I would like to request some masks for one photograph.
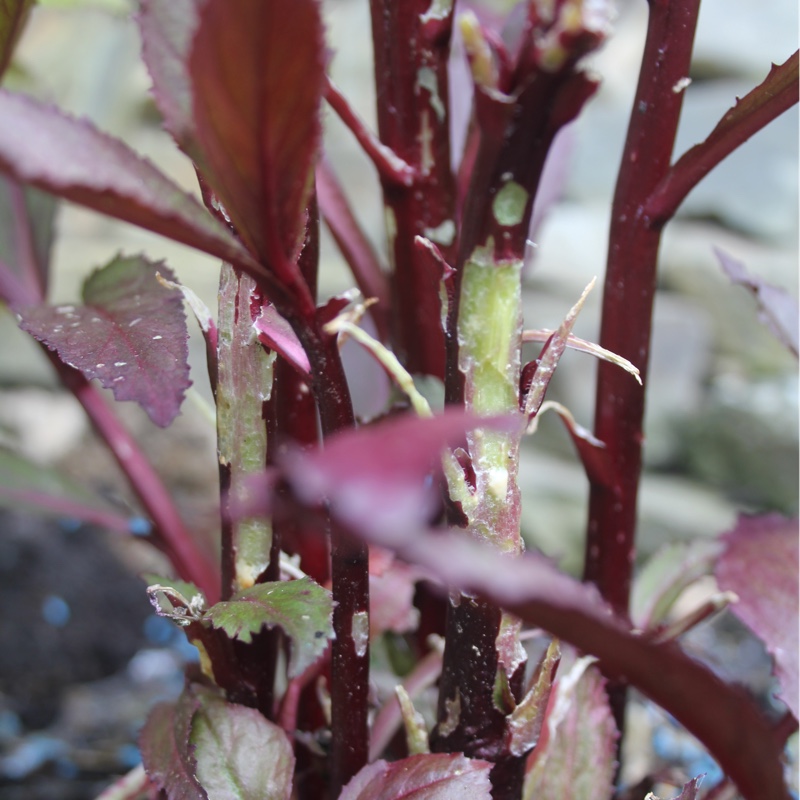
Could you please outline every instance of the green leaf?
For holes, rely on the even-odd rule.
[[[207,611],[203,618],[216,628],[221,629],[230,637],[248,643],[252,640],[252,636],[264,627],[279,626],[292,641],[291,655],[288,672],[290,678],[298,676],[322,655],[333,635],[332,620],[333,603],[329,592],[307,577],[299,580],[258,584],[235,595],[232,600],[218,603]]]
[[[212,691],[196,685],[192,687],[200,705],[192,723],[191,744],[195,747],[196,775],[209,800],[288,800],[291,794],[295,759],[292,746],[285,732],[262,716],[257,710],[227,702]]]

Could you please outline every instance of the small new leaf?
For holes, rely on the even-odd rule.
[[[522,756],[536,745],[539,739],[555,676],[561,657],[561,653],[558,640],[554,639],[550,644],[542,661],[537,670],[538,674],[535,683],[507,719],[507,726],[510,752],[516,756]]]
[[[332,621],[333,602],[329,592],[307,577],[299,580],[258,584],[237,594],[229,601],[217,603],[206,612],[203,619],[216,628],[223,630],[229,637],[248,643],[252,641],[252,636],[265,627],[279,626],[292,642],[288,677],[293,678],[301,674],[323,654],[333,634]]]

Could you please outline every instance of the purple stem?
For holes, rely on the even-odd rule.
[[[682,202],[694,186],[729,154],[798,101],[798,51],[779,66],[773,66],[767,78],[731,108],[705,140],[684,153],[663,178],[646,202],[645,213],[651,220],[651,225],[663,225],[673,216]]]
[[[673,89],[688,76],[699,0],[652,0],[644,56],[613,204],[608,259],[603,302],[600,345],[631,361],[640,370],[642,381],[646,382],[661,225],[654,226],[644,212],[645,203],[668,171],[684,93]],[[610,486],[591,484],[584,578],[594,583],[616,612],[627,617],[635,544],[636,517],[643,435],[644,389],[614,365],[600,362],[596,400],[595,435],[606,445],[611,474]],[[624,688],[612,688],[610,692],[618,725],[622,724],[625,699]]]
[[[343,786],[367,763],[369,739],[368,735],[369,653],[368,642],[358,649],[353,633],[353,620],[356,615],[369,614],[369,599],[368,546],[333,525],[330,530],[332,593],[334,602],[333,623],[335,635],[331,649],[331,702],[332,728],[330,794],[331,800],[337,798]],[[309,330],[300,326],[294,328],[303,342],[311,364],[323,438],[355,426],[355,419],[336,337]]]
[[[220,583],[217,569],[201,550],[184,525],[168,491],[135,441],[112,411],[98,390],[82,373],[59,360],[57,355],[43,346],[65,387],[71,391],[82,405],[97,432],[106,443],[153,523],[156,540],[168,555],[180,577],[197,585],[204,592],[210,604],[216,602],[220,592]]]
[[[416,174],[415,170],[390,148],[383,144],[367,127],[335,84],[327,77],[325,97],[329,104],[344,123],[351,131],[384,180],[405,186],[411,186]]]
[[[317,198],[322,216],[343,256],[349,265],[358,286],[365,298],[378,298],[378,304],[370,309],[381,341],[388,341],[388,311],[390,304],[388,281],[376,253],[357,220],[334,172],[326,160],[322,159],[316,167]]]
[[[455,183],[451,168],[448,116],[448,64],[453,9],[433,4],[428,0],[370,0],[379,134],[381,141],[415,170],[413,185],[406,186],[382,177],[392,271],[392,327],[394,351],[409,372],[444,377],[444,338],[440,318],[440,274],[431,271],[425,255],[413,243],[417,235],[435,240],[447,262],[452,264],[455,251]]]

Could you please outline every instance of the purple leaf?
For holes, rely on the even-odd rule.
[[[192,721],[201,706],[198,699],[185,689],[176,703],[161,703],[151,711],[139,736],[139,745],[147,774],[158,787],[166,792],[170,800],[207,800],[208,796],[195,776],[196,764],[193,745],[190,741]]]
[[[539,800],[604,800],[613,797],[617,732],[604,687],[605,682],[598,671],[584,658],[575,662],[570,671],[559,677],[545,723],[547,731],[534,751],[525,783],[524,797]]]
[[[227,702],[215,693],[195,684],[193,690],[198,699],[200,707],[192,723],[191,742],[196,748],[196,776],[210,800],[290,800],[295,759],[292,746],[285,732],[255,709]]]
[[[784,289],[772,285],[749,273],[742,262],[735,259],[718,248],[714,248],[714,252],[726,274],[732,282],[749,290],[756,298],[759,309],[759,318],[772,332],[777,339],[782,343],[797,357],[799,348],[798,341],[798,321],[800,317],[797,301]]]
[[[98,131],[88,120],[74,118],[54,108],[24,96],[0,90],[0,117],[5,122],[0,128],[0,170],[17,179],[84,206],[150,230],[256,272],[260,269],[237,240],[193,198],[182,190],[148,161],[137,155],[122,142]]]
[[[288,363],[304,377],[310,377],[310,366],[308,357],[299,340],[289,324],[277,311],[271,304],[264,303],[261,307],[259,315],[252,324],[258,335],[258,339],[261,343],[274,350],[288,361]]]
[[[799,549],[798,544],[798,520],[785,518],[777,514],[740,518],[734,528],[722,537],[725,548],[717,562],[715,573],[720,589],[734,592],[740,600],[731,606],[732,612],[762,640],[774,659],[776,675],[782,687],[779,695],[796,718],[800,718],[798,654],[798,595],[799,591],[798,570]]]
[[[155,101],[164,118],[165,126],[181,148],[195,160],[196,150],[192,109],[192,92],[187,63],[193,40],[199,24],[199,3],[195,0],[143,0],[137,18],[142,40],[142,55],[153,81],[153,93]]]
[[[333,605],[330,592],[306,577],[298,580],[264,583],[258,584],[235,595],[228,601],[218,603],[208,610],[204,616],[215,628],[222,629],[230,637],[248,643],[252,641],[252,636],[264,627],[280,627],[291,641],[292,645],[288,671],[290,679],[300,675],[323,654],[333,636],[332,619]]]
[[[397,800],[402,797],[420,800],[491,800],[491,788],[489,776],[492,765],[484,761],[467,758],[461,754],[426,754],[413,756],[391,763],[380,760],[363,768],[344,788],[338,800]]]
[[[167,289],[157,281],[156,273],[161,272],[174,281],[173,273],[162,263],[153,263],[140,256],[119,257],[94,272],[83,286],[84,305],[37,306],[20,311],[21,327],[58,354],[62,361],[78,369],[89,379],[97,378],[105,388],[112,389],[117,400],[133,400],[141,405],[153,422],[162,427],[168,426],[178,413],[186,389],[190,387],[186,322],[180,293]]]
[[[321,140],[320,107],[324,89],[325,50],[320,10],[316,0],[295,0],[290,4],[264,0],[239,0],[233,15],[228,0],[207,0],[201,8],[199,25],[188,64],[193,90],[193,118],[204,172],[243,239],[288,283],[301,281],[295,261],[304,240],[306,208],[313,183],[313,165]]]

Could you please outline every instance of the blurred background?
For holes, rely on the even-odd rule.
[[[798,114],[796,106],[742,147],[694,190],[664,235],[655,318],[639,539],[642,560],[666,543],[713,537],[730,527],[742,510],[798,514],[798,363],[759,321],[753,297],[726,279],[711,248],[718,247],[745,264],[754,275],[798,295]],[[136,765],[135,732],[151,700],[178,691],[182,661],[190,656],[166,621],[152,617],[137,571],[160,567],[144,549],[71,522],[0,509],[0,800],[92,798],[109,776]],[[577,122],[561,136],[548,185],[558,196],[534,238],[536,246],[523,286],[526,328],[556,327],[591,278],[604,272],[610,202],[638,71],[647,11],[645,0],[619,2],[614,36],[589,64],[603,82]],[[35,94],[73,113],[86,116],[148,157],[188,190],[195,191],[194,169],[161,128],[140,54],[132,0],[47,0],[34,9],[5,86]],[[45,469],[55,467],[132,514],[136,508],[113,462],[94,439],[77,403],[57,386],[49,364],[4,308],[0,310],[0,444]],[[704,138],[728,108],[798,47],[798,8],[794,0],[703,0],[691,77],[677,147],[679,153]],[[587,483],[558,419],[544,417],[535,436],[527,440],[521,470],[524,533],[528,542],[579,575],[583,554]],[[164,260],[214,309],[219,272],[216,260],[140,230],[63,203],[58,216],[50,301],[74,302],[88,273],[122,251]],[[202,342],[194,335],[191,345],[195,398],[187,400],[183,413],[167,433],[155,428],[138,409],[124,404],[119,410],[172,488],[190,527],[211,540],[216,532],[216,462],[213,427],[200,407],[210,399]],[[367,0],[325,0],[333,78],[374,128],[370,32]],[[383,216],[375,173],[338,120],[326,112],[326,144],[330,157],[370,237],[383,252]],[[727,677],[744,681],[770,702],[769,663],[759,645],[725,620],[691,644]],[[566,353],[548,396],[567,405],[581,424],[592,427],[595,365],[587,355]],[[644,707],[639,760],[664,758],[687,743],[674,743]],[[335,245],[324,239],[320,291],[329,295],[352,285]],[[596,341],[602,290],[598,285],[586,304],[574,333]]]

